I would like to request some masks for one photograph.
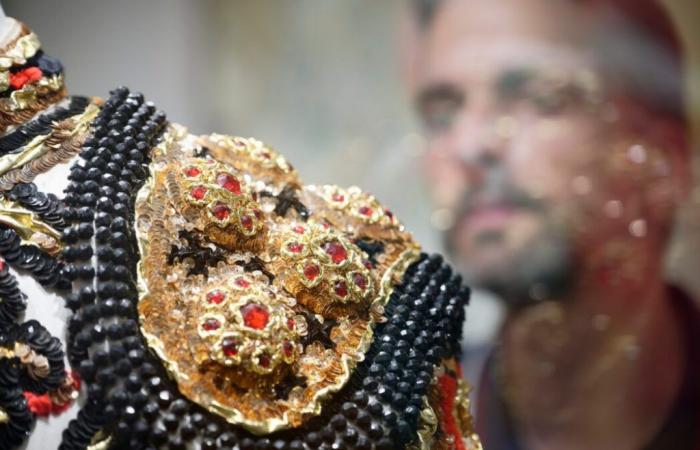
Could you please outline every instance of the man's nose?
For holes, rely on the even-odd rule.
[[[487,110],[464,113],[454,125],[453,134],[451,141],[451,156],[456,159],[462,169],[476,184],[485,177],[485,174],[501,165],[509,150],[509,138],[512,133],[512,119]]]

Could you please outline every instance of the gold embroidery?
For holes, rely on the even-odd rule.
[[[38,36],[32,32],[19,37],[11,47],[4,51],[2,56],[11,60],[12,64],[21,65],[26,63],[26,60],[34,56],[41,46]]]
[[[409,450],[429,450],[433,449],[434,438],[438,429],[438,418],[427,396],[423,398],[423,407],[420,413],[417,433],[418,435],[418,443],[409,445]]]
[[[455,405],[454,416],[462,435],[464,444],[467,450],[483,450],[480,439],[474,428],[473,418],[471,414],[471,402],[469,396],[472,390],[472,388],[466,380],[458,378],[457,392],[455,400]]]
[[[325,187],[302,186],[290,164],[274,150],[256,140],[217,135],[196,138],[180,127],[171,125],[162,143],[152,151],[151,177],[139,193],[136,203],[137,236],[142,257],[139,267],[139,312],[142,332],[186,397],[230,421],[258,434],[299,426],[308,416],[320,414],[322,401],[345,385],[357,363],[363,359],[371,341],[374,324],[383,320],[383,308],[406,268],[419,257],[419,248],[393,217],[370,219],[328,203]],[[385,250],[373,261],[355,242],[363,239],[382,242]],[[386,211],[372,197],[350,189],[350,197],[384,215]],[[297,207],[282,208],[281,201]],[[206,153],[215,158],[194,157]],[[326,342],[317,333],[326,333]]]
[[[0,157],[0,189],[5,190],[11,189],[16,183],[32,181],[36,176],[47,171],[58,164],[68,161],[79,152],[88,133],[90,124],[99,112],[99,108],[96,98],[83,113],[54,124],[51,131],[46,135],[38,136],[31,141],[19,152]]]
[[[41,221],[33,212],[25,209],[11,201],[4,198],[0,198],[0,223],[10,227],[16,232],[25,243],[38,246],[43,250],[55,256],[61,251],[62,247],[60,237],[60,233],[50,226]]]

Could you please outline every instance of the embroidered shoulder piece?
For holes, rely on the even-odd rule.
[[[254,139],[218,135],[194,136],[171,123],[140,95],[121,87],[102,105],[72,169],[65,199],[63,242],[67,262],[61,270],[61,282],[73,284],[66,303],[74,313],[69,324],[69,359],[87,385],[85,404],[65,432],[62,448],[184,448],[193,444],[202,448],[279,449],[354,448],[363,449],[424,448],[477,448],[465,396],[457,400],[455,364],[469,291],[439,255],[426,256],[392,213],[361,189],[303,185],[290,163],[274,149]]]

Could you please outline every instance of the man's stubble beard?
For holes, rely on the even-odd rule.
[[[539,232],[520,248],[516,250],[510,259],[497,267],[491,267],[479,270],[477,262],[467,260],[461,255],[457,254],[458,246],[454,244],[455,238],[449,230],[444,236],[447,251],[460,269],[466,280],[475,288],[482,288],[495,294],[503,300],[508,309],[517,310],[545,300],[553,300],[562,301],[572,289],[575,277],[575,266],[572,249],[572,242],[566,227],[548,220]],[[501,232],[488,232],[477,238],[481,241],[476,245],[504,245],[499,240],[506,239]]]

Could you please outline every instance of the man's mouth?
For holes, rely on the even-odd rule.
[[[461,226],[462,226],[474,231],[483,231],[501,229],[505,227],[512,219],[514,215],[518,212],[518,208],[511,204],[504,202],[490,202],[475,205],[468,210],[461,218]]]

